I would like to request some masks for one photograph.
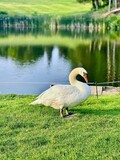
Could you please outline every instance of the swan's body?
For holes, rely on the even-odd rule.
[[[60,109],[61,117],[63,116],[63,108],[66,108],[66,112],[67,111],[68,107],[76,106],[77,105],[81,102],[88,98],[91,92],[90,91],[90,87],[85,83],[81,82],[76,79],[76,77],[79,73],[82,77],[86,78],[85,79],[87,82],[86,77],[84,77],[84,74],[86,75],[87,73],[85,69],[83,68],[76,68],[71,72],[69,76],[69,80],[71,85],[55,85],[44,92],[37,97],[37,98],[38,99],[31,103],[32,105],[41,104],[45,105],[46,106],[50,106],[56,109]],[[65,113],[69,114],[68,113],[68,112]]]

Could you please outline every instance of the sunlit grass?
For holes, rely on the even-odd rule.
[[[79,14],[83,14],[90,11],[91,9],[91,3],[79,3],[75,0],[60,0],[62,1],[56,0],[28,0],[18,0],[20,1],[14,0],[10,0],[12,1],[6,0],[1,0],[0,3],[0,11],[5,11],[9,14],[13,14],[17,15],[22,14],[22,15],[35,14],[41,14],[58,15],[64,15]]]
[[[45,159],[68,160],[72,159],[77,160],[91,160],[95,159],[106,160],[119,159],[120,147],[120,99],[120,95],[108,96],[100,96],[97,101],[96,97],[91,97],[86,101],[82,103],[76,107],[70,109],[69,111],[78,115],[70,119],[60,118],[59,115],[59,111],[49,107],[37,106],[32,106],[28,104],[35,99],[35,96],[27,96],[5,95],[1,95],[0,98],[0,159]]]

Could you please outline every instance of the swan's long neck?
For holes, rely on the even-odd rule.
[[[86,92],[87,87],[90,87],[85,83],[81,82],[76,79],[76,77],[79,73],[80,75],[80,70],[81,69],[77,68],[75,69],[70,73],[69,78],[70,83],[72,86],[76,86],[81,92],[82,90],[82,93],[86,93],[87,91]]]
[[[79,73],[79,69],[78,68],[74,69],[70,74],[69,77],[69,81],[72,86],[76,86],[77,81],[76,77]]]

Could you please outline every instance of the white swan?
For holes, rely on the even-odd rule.
[[[42,94],[39,95],[35,101],[31,103],[32,105],[41,104],[45,105],[46,106],[50,106],[56,109],[60,109],[60,116],[63,117],[63,108],[67,109],[66,110],[66,114],[68,115],[68,107],[73,106],[75,106],[89,97],[91,92],[90,88],[87,84],[88,81],[87,76],[87,72],[84,68],[80,67],[81,68],[77,68],[73,69],[69,76],[69,80],[71,85],[55,85],[42,93]],[[85,83],[77,80],[76,77],[79,75],[81,75],[85,80],[86,81]]]

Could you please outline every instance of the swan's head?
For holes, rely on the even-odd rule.
[[[76,82],[76,80],[79,81],[88,83],[88,74],[86,70],[82,67],[77,68],[73,69],[69,76],[69,80],[72,85],[74,85]]]
[[[86,82],[87,84],[88,82],[88,74],[86,70],[82,67],[80,67],[79,70],[79,74],[83,77]]]

